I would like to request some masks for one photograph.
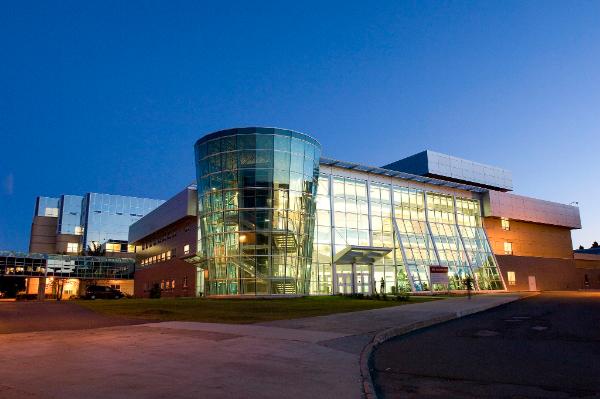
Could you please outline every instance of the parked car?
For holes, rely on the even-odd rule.
[[[106,286],[91,285],[86,288],[85,293],[85,298],[93,300],[96,299],[119,299],[125,297],[124,293],[116,289]]]

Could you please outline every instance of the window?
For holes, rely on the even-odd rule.
[[[79,244],[77,243],[73,243],[69,242],[68,244],[67,242],[67,252],[72,253],[77,253],[79,250]]]
[[[510,222],[508,218],[501,218],[501,228],[504,230],[509,231],[510,229]]]
[[[44,216],[51,217],[58,217],[59,212],[58,208],[45,208],[45,211]]]
[[[188,283],[187,276],[183,278],[183,282],[182,286],[183,288],[187,288],[188,287]]]
[[[185,245],[184,246],[184,254],[187,255],[190,253],[190,246],[191,245],[187,244]]]
[[[512,286],[516,285],[515,271],[508,271],[507,273],[508,281],[508,285],[512,285]]]
[[[110,243],[106,243],[105,246],[107,252],[120,252],[120,244]]]
[[[513,253],[512,243],[510,242],[504,242],[504,251],[505,255],[512,255]]]

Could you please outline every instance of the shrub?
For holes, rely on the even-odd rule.
[[[160,285],[157,283],[155,283],[150,290],[149,295],[150,298],[155,299],[159,299],[161,296],[161,292]]]
[[[409,299],[409,295],[408,291],[405,291],[401,290],[397,292],[396,296],[396,300],[399,301],[408,301]]]

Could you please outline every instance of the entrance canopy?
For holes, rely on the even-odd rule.
[[[341,251],[337,253],[334,259],[334,264],[373,264],[378,259],[383,257],[387,254],[391,252],[394,248],[349,245]]]

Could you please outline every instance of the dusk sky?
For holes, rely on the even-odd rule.
[[[95,192],[167,199],[195,179],[193,143],[204,134],[222,128],[257,125],[284,127],[306,133],[322,142],[324,156],[376,166],[384,165],[425,149],[429,149],[512,170],[515,193],[564,203],[579,202],[584,229],[574,232],[574,246],[600,240],[599,166],[600,130],[600,1],[372,2],[294,2],[106,1],[41,2],[3,1],[0,14],[0,249],[27,250],[35,197]]]

